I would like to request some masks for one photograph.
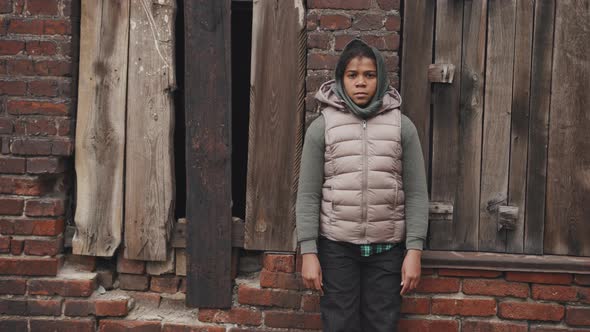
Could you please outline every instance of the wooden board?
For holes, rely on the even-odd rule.
[[[514,54],[515,19],[516,15],[516,0],[498,0],[489,2],[487,53],[486,66],[485,95],[482,155],[482,164],[479,229],[479,251],[505,252],[506,246],[506,231],[498,231],[497,218],[497,206],[507,204],[509,162],[510,140],[510,132]]]
[[[159,275],[171,273],[175,273],[175,250],[171,247],[167,252],[167,257],[165,261],[148,261],[146,264],[146,272],[151,275]]]
[[[404,20],[401,77],[401,94],[403,102],[401,108],[402,112],[408,116],[416,126],[424,154],[425,168],[428,175],[430,162],[430,125],[431,85],[428,79],[428,67],[432,62],[432,48],[434,29],[435,1],[427,0],[404,1]]]
[[[130,17],[128,79],[126,137],[125,215],[125,258],[130,259],[152,261],[163,261],[167,259],[166,248],[173,224],[175,187],[174,182],[174,150],[173,146],[174,116],[173,91],[175,87],[174,42],[174,24],[177,10],[175,0],[131,0]]]
[[[463,41],[462,48],[461,97],[459,119],[458,175],[457,190],[455,196],[453,218],[454,218],[453,231],[457,248],[461,248],[465,250],[474,250],[478,249],[479,223],[479,208],[480,186],[483,107],[484,75],[486,47],[487,21],[488,10],[486,1],[465,1],[463,13]]]
[[[255,1],[253,5],[251,77],[250,84],[250,110],[246,207],[245,249],[294,251],[296,247],[295,234],[295,207],[298,175],[303,141],[306,60],[305,10],[302,0],[292,1]]]
[[[125,113],[127,78],[129,11],[129,1],[111,0],[107,1],[82,1],[81,13],[79,83],[76,129],[75,161],[76,175],[76,210],[74,219],[77,229],[72,241],[73,253],[78,255],[111,256],[120,244],[123,215],[123,183],[125,136]]]
[[[523,253],[524,235],[524,218],[526,191],[527,159],[529,131],[529,110],[531,63],[531,52],[534,11],[534,2],[527,0],[517,0],[515,40],[514,69],[511,129],[508,205],[518,208],[518,215],[515,228],[506,232],[506,251],[512,253]]]
[[[455,77],[452,83],[446,84],[434,83],[433,88],[432,156],[431,163],[431,201],[453,204],[458,180],[459,117],[461,78],[461,56],[463,5],[462,1],[447,0],[437,1],[434,53],[434,64],[441,64],[447,63],[455,65]],[[429,249],[440,249],[463,248],[463,243],[456,242],[453,226],[458,220],[430,220]]]
[[[543,245],[546,199],[547,151],[549,136],[548,130],[549,126],[549,115],[551,95],[553,40],[555,1],[549,0],[547,1],[536,1],[535,6],[535,21],[533,37],[531,75],[530,109],[535,111],[530,113],[529,124],[529,140],[527,174],[527,186],[525,216],[524,253],[543,254]]]
[[[588,1],[556,1],[555,38],[554,48],[551,99],[547,180],[547,212],[544,237],[544,253],[583,256],[590,256],[590,223],[588,219],[590,215],[590,153],[590,118],[588,114],[590,106],[590,7]]]
[[[230,15],[230,0],[184,1],[184,10],[185,22],[185,95],[187,198],[186,206],[188,231],[187,256],[188,263],[187,280],[187,304],[192,307],[230,308],[232,302],[231,263],[231,86],[231,75],[230,56],[231,52]]]

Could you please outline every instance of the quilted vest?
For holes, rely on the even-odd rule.
[[[334,241],[343,241],[356,244],[381,243],[400,243],[405,237],[404,199],[402,171],[401,114],[399,108],[384,111],[364,121],[349,112],[327,106],[322,112],[325,122],[325,152],[324,175],[320,220],[320,234]]]

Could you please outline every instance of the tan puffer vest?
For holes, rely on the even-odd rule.
[[[320,221],[320,234],[332,240],[358,244],[377,243],[397,243],[405,238],[404,198],[402,175],[401,114],[399,108],[388,109],[365,121],[341,108],[327,106],[322,112],[325,122],[325,160]]]

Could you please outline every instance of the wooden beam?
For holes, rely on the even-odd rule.
[[[231,85],[231,65],[230,0],[225,0],[184,1],[185,25],[185,104],[186,134],[187,221],[188,229],[187,258],[188,262],[187,281],[187,305],[192,307],[211,308],[230,308],[232,303],[231,260]]]

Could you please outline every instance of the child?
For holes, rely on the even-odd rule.
[[[335,71],[335,79],[322,85],[316,95],[322,109],[321,116],[312,122],[305,135],[296,208],[297,233],[303,259],[302,276],[305,286],[320,291],[320,306],[324,331],[396,331],[401,302],[401,296],[414,289],[419,282],[421,270],[420,259],[428,224],[428,198],[422,151],[416,129],[412,122],[400,112],[401,98],[398,92],[389,85],[383,58],[379,51],[356,39],[346,46],[341,55]]]

